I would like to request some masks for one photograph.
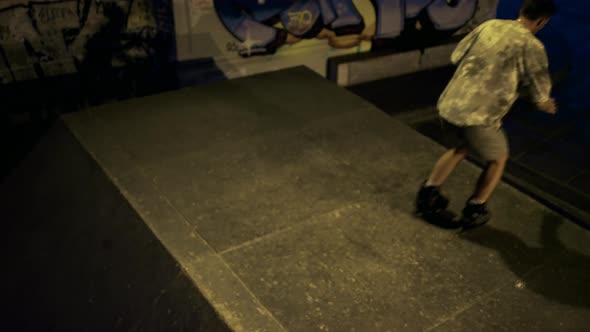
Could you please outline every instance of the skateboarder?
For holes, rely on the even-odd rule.
[[[429,178],[423,183],[417,196],[416,207],[419,214],[430,214],[442,211],[448,206],[449,200],[442,195],[439,188],[468,153],[474,153],[488,163],[478,180],[473,194],[467,201],[462,213],[462,221],[464,228],[482,225],[491,219],[486,204],[501,178],[509,155],[508,142],[502,126],[502,119],[508,112],[519,95],[525,95],[542,111],[553,114],[558,110],[555,101],[550,95],[552,84],[548,68],[548,60],[544,46],[534,35],[543,28],[556,12],[556,6],[553,0],[524,0],[518,20],[491,20],[482,24],[463,39],[451,55],[452,64],[459,65],[452,79],[439,99],[438,110],[444,130],[458,139],[453,148],[444,153],[434,166]]]

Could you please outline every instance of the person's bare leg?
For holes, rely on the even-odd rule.
[[[486,169],[482,173],[478,180],[473,198],[474,203],[486,203],[489,199],[496,188],[502,177],[508,157],[506,157],[499,160],[489,162]]]
[[[428,186],[439,186],[443,184],[461,161],[465,158],[468,152],[466,148],[460,148],[456,149],[451,149],[444,153],[439,159],[435,165],[428,180],[426,184]]]

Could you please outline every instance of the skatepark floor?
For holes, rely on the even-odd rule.
[[[430,225],[412,214],[416,191],[444,147],[368,102],[303,67],[274,72],[105,105],[65,116],[63,124],[89,156],[80,163],[96,163],[101,172],[91,171],[91,176],[105,175],[187,277],[231,331],[587,331],[590,324],[590,244],[588,231],[507,183],[501,183],[490,205],[494,219],[486,226],[463,233]],[[91,228],[80,228],[87,236],[83,242],[72,235],[60,241],[44,239],[48,228],[59,240],[60,227],[75,227],[62,220],[24,234],[33,238],[28,269],[36,262],[46,265],[53,246],[61,252],[81,253],[80,248],[105,248],[104,239],[93,237]],[[463,163],[444,188],[452,199],[451,210],[457,213],[472,190],[479,168],[471,163]],[[50,265],[42,274],[49,285],[91,285],[111,279],[81,283],[80,278],[94,273],[79,270],[77,275],[52,270]],[[41,166],[26,162],[20,176],[39,181],[39,196],[59,201],[42,182],[60,183],[60,176],[73,172],[65,167],[32,179],[25,170]],[[141,265],[143,273],[135,273],[132,259],[123,268],[137,278],[158,276],[157,264]],[[113,259],[138,246],[134,239],[125,246],[115,241],[107,247]],[[97,204],[105,200],[92,198],[92,183],[75,182],[72,188],[84,187],[83,204]],[[61,218],[75,216],[77,196],[73,190],[71,203]],[[83,289],[97,306],[103,286],[95,290]],[[11,195],[2,190],[4,208],[15,206]],[[113,326],[135,326],[119,316]],[[28,202],[29,210],[21,214],[43,215]],[[89,271],[101,271],[88,260]],[[153,301],[161,304],[164,289]],[[108,211],[91,218],[111,217]],[[6,186],[19,184],[17,175]],[[76,299],[79,294],[61,294]],[[67,324],[75,324],[75,315]],[[69,185],[65,180],[60,191]]]

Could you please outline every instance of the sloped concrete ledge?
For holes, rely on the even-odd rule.
[[[64,121],[60,121],[22,164],[0,187],[0,210],[6,224],[3,248],[6,255],[2,276],[2,284],[7,311],[2,325],[16,331],[231,331],[195,285],[188,270],[182,269],[171,253],[154,234],[107,175],[77,140]],[[191,231],[179,230],[189,237]]]

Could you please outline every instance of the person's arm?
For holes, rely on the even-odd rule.
[[[469,51],[477,39],[478,36],[485,26],[487,22],[485,22],[472,31],[463,38],[459,43],[453,52],[451,56],[451,61],[455,66],[462,60]]]
[[[549,65],[546,51],[540,40],[529,44],[525,49],[523,62],[524,66],[523,85],[527,90],[530,99],[537,107],[540,110],[547,113],[555,114],[557,110],[557,106],[554,99],[551,96],[552,83],[549,71]]]

